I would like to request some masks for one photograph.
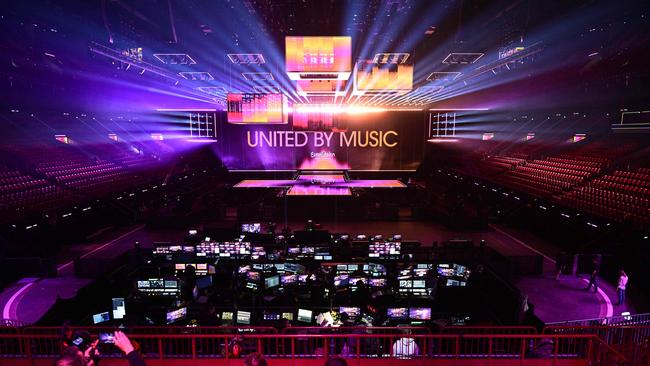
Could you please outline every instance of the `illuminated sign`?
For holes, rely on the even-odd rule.
[[[258,123],[264,123],[285,124],[288,120],[288,108],[286,96],[283,94],[251,94],[247,93],[241,94],[229,93],[227,96],[227,118],[229,123],[251,124]]]
[[[331,37],[285,37],[286,54],[285,52],[286,71],[291,80],[310,79],[332,79],[347,80],[352,70],[351,45],[351,37],[341,36],[335,36]]]
[[[386,64],[378,64],[368,61],[359,61],[355,67],[353,95],[363,95],[371,93],[384,94],[395,94],[397,95],[404,94],[412,90],[413,84],[413,65],[388,63]]]

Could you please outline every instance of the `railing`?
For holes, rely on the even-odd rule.
[[[644,326],[550,326],[543,329],[542,333],[547,335],[574,334],[593,335],[613,349],[624,355],[630,360],[632,365],[639,365],[650,366],[650,325]]]
[[[646,325],[650,325],[650,313],[641,313],[643,314],[627,315],[622,315],[603,318],[598,318],[577,320],[562,322],[545,323],[549,326],[572,326],[576,327],[583,326],[624,326],[628,325],[633,326]]]
[[[284,334],[402,334],[406,332],[410,334],[431,334],[431,330],[427,327],[415,326],[399,326],[395,327],[379,326],[368,327],[358,326],[332,327],[297,326],[284,328],[282,332]]]
[[[128,328],[128,334],[136,334],[147,335],[145,334],[160,335],[193,334],[277,334],[277,330],[273,327],[257,326],[204,326],[196,327],[174,326],[137,326]],[[46,326],[35,326],[33,327],[24,327],[20,333],[32,335],[60,335],[62,327]],[[116,327],[96,326],[84,326],[82,327],[74,327],[74,331],[85,331],[91,334],[110,333],[114,331]]]
[[[172,335],[128,334],[132,341],[136,342],[146,358],[159,361],[174,359],[197,360],[221,360],[221,364],[237,360],[252,352],[260,352],[270,359],[317,360],[336,355],[366,363],[374,359],[425,360],[467,360],[478,359],[515,361],[521,364],[525,361],[545,359],[554,364],[561,361],[579,361],[583,364],[604,365],[630,365],[628,359],[594,335],[467,335],[373,334],[304,334],[300,335],[268,334],[233,335],[209,334],[176,334]],[[61,353],[60,337],[49,334],[0,334],[0,363],[5,359],[49,359],[57,357]],[[114,346],[102,343],[101,350],[103,357],[108,359],[121,356]]]
[[[537,329],[531,326],[497,326],[499,327],[491,326],[449,326],[442,329],[440,333],[447,334],[456,334],[460,335],[471,334],[489,334],[493,335],[498,334],[537,334]]]

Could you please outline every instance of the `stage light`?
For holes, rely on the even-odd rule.
[[[153,140],[162,141],[164,140],[163,134],[159,133],[153,133],[152,132],[151,137]]]
[[[69,144],[70,142],[70,138],[65,135],[56,135],[54,136],[56,140],[65,144]]]
[[[458,78],[462,73],[460,72],[433,72],[427,76],[426,80],[433,81],[437,81],[450,82]]]
[[[492,140],[494,137],[494,133],[483,133],[482,138],[483,142],[484,141]]]
[[[177,65],[177,64],[184,65],[189,65],[196,64],[196,62],[189,54],[183,53],[159,53],[157,54],[153,54],[154,57],[164,64],[168,64]]]
[[[440,137],[436,138],[431,138],[427,140],[427,142],[434,143],[454,143],[459,142],[459,140],[454,138],[449,138]]]
[[[273,81],[274,79],[273,75],[271,73],[265,72],[256,73],[252,72],[242,72],[241,74],[246,80],[251,81]]]
[[[484,53],[451,53],[441,62],[447,64],[470,64],[474,63],[484,56]]]
[[[114,140],[112,141],[118,142],[119,140],[118,135],[117,135],[113,133],[109,134],[108,135],[109,139]]]
[[[182,77],[187,80],[196,81],[210,81],[214,80],[214,77],[208,72],[179,72],[178,74]]]
[[[376,53],[373,59],[373,63],[378,64],[385,64],[389,63],[396,64],[404,64],[411,55],[408,53]]]
[[[258,53],[232,53],[227,55],[231,62],[235,64],[264,64],[265,60],[262,54]]]

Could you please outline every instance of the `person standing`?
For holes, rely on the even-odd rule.
[[[593,285],[594,288],[594,291],[592,292],[596,293],[598,289],[597,282],[598,271],[599,270],[595,269],[591,272],[589,279],[589,282],[587,287],[584,289],[587,291],[589,291]]]
[[[598,290],[597,282],[598,280],[598,275],[599,263],[594,259],[592,263],[592,271],[590,275],[589,282],[585,290],[588,291],[590,290],[592,286],[594,287],[594,291],[592,292],[596,293]]]
[[[625,273],[623,269],[619,270],[619,276],[617,284],[618,303],[614,305],[623,305],[625,300],[625,296],[626,286],[628,281],[628,277],[626,273]]]

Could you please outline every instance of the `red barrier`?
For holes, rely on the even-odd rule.
[[[161,360],[202,360],[206,359],[225,360],[226,365],[232,360],[239,360],[251,352],[262,352],[268,359],[315,360],[337,355],[356,361],[379,359],[389,359],[419,363],[425,360],[457,360],[480,359],[510,360],[520,363],[531,360],[574,360],[603,365],[627,364],[628,360],[620,353],[593,335],[473,335],[365,334],[307,334],[295,335],[273,334],[230,335],[210,334],[179,334],[175,335],[129,334],[130,338],[138,344],[146,358]],[[60,339],[57,335],[0,334],[0,344],[4,346],[0,359],[12,360],[55,358],[60,352]],[[105,358],[121,357],[113,345],[101,345],[101,352]]]
[[[293,326],[283,329],[282,333],[285,334],[400,334],[408,331],[411,334],[431,334],[429,327],[408,326],[388,327],[383,326],[371,327],[356,326],[336,327],[294,326]]]

